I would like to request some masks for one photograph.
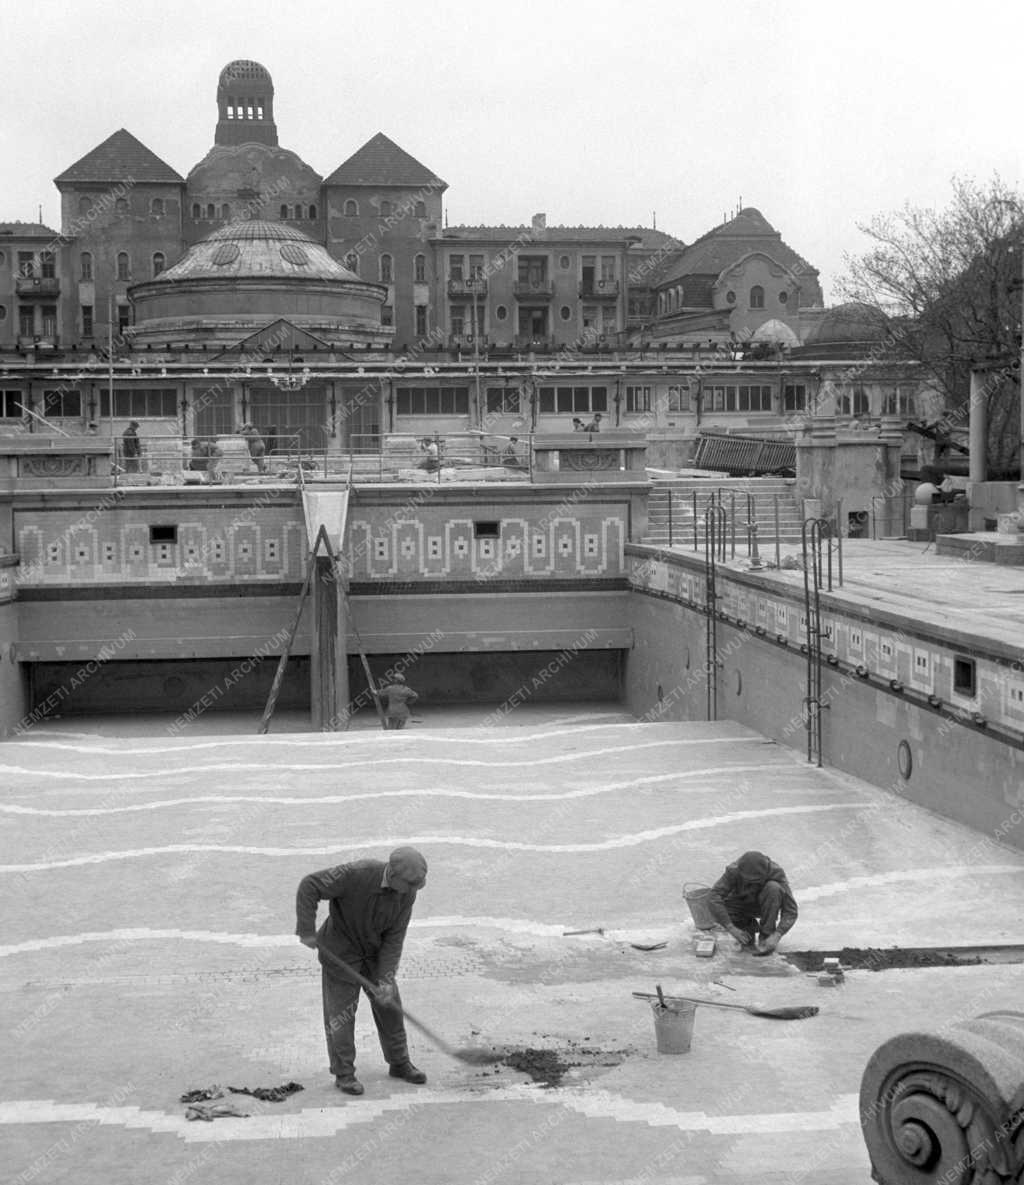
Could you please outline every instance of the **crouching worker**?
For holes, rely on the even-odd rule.
[[[399,847],[392,852],[387,862],[365,859],[310,874],[299,883],[296,902],[297,934],[301,942],[312,949],[320,945],[324,1022],[330,1067],[337,1089],[351,1095],[362,1095],[365,1089],[355,1076],[354,1027],[361,987],[323,955],[328,951],[378,986],[374,995],[367,993],[383,1054],[391,1076],[416,1085],[426,1083],[426,1074],[411,1064],[399,992],[394,981],[417,892],[426,884],[427,863],[421,853],[412,847]],[[322,899],[329,902],[328,917],[318,932],[316,928],[317,905]]]
[[[714,918],[744,947],[750,948],[750,953],[763,956],[771,954],[777,947],[783,935],[792,928],[798,918],[798,909],[783,869],[762,852],[748,851],[728,867],[712,888],[706,903]]]

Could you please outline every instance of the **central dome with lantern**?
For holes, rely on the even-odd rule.
[[[165,343],[230,347],[277,319],[284,319],[332,347],[388,347],[394,329],[382,325],[381,311],[387,296],[387,286],[362,280],[301,229],[288,223],[248,220],[224,225],[190,247],[182,259],[152,280],[135,285],[129,292],[136,314],[131,338],[140,345]]]

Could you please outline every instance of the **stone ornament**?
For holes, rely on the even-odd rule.
[[[878,1047],[865,1068],[860,1091],[860,1119],[871,1161],[873,1179],[881,1185],[1013,1185],[1024,1180],[1024,1012],[1002,1011],[986,1013],[938,1032],[902,1033]]]

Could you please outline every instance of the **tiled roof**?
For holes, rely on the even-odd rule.
[[[725,269],[752,251],[763,250],[785,266],[816,275],[817,271],[782,240],[781,236],[756,208],[748,208],[741,211],[730,221],[708,232],[689,246],[660,277],[659,284],[670,283],[684,276],[697,275],[716,277]]]
[[[339,166],[325,181],[325,185],[362,185],[401,186],[447,188],[446,184],[417,160],[382,133],[378,133]]]
[[[57,232],[40,223],[16,222],[0,222],[0,236],[43,238],[51,239],[57,236]]]
[[[137,182],[160,182],[183,183],[184,179],[123,127],[113,134],[57,177],[55,183]]]

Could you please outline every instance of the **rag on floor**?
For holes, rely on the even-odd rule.
[[[187,1120],[200,1120],[211,1122],[216,1118],[227,1117],[249,1117],[250,1113],[239,1108],[235,1103],[228,1101],[217,1101],[213,1102],[196,1102],[187,1106],[185,1116]]]
[[[186,1115],[187,1119],[198,1119],[209,1120],[224,1116],[248,1117],[249,1113],[239,1110],[235,1104],[229,1101],[219,1104],[212,1101],[226,1098],[228,1094],[244,1094],[266,1102],[280,1102],[291,1095],[304,1089],[301,1084],[292,1081],[272,1088],[260,1087],[254,1088],[213,1085],[209,1087],[191,1090],[180,1096],[180,1102],[188,1104]]]

